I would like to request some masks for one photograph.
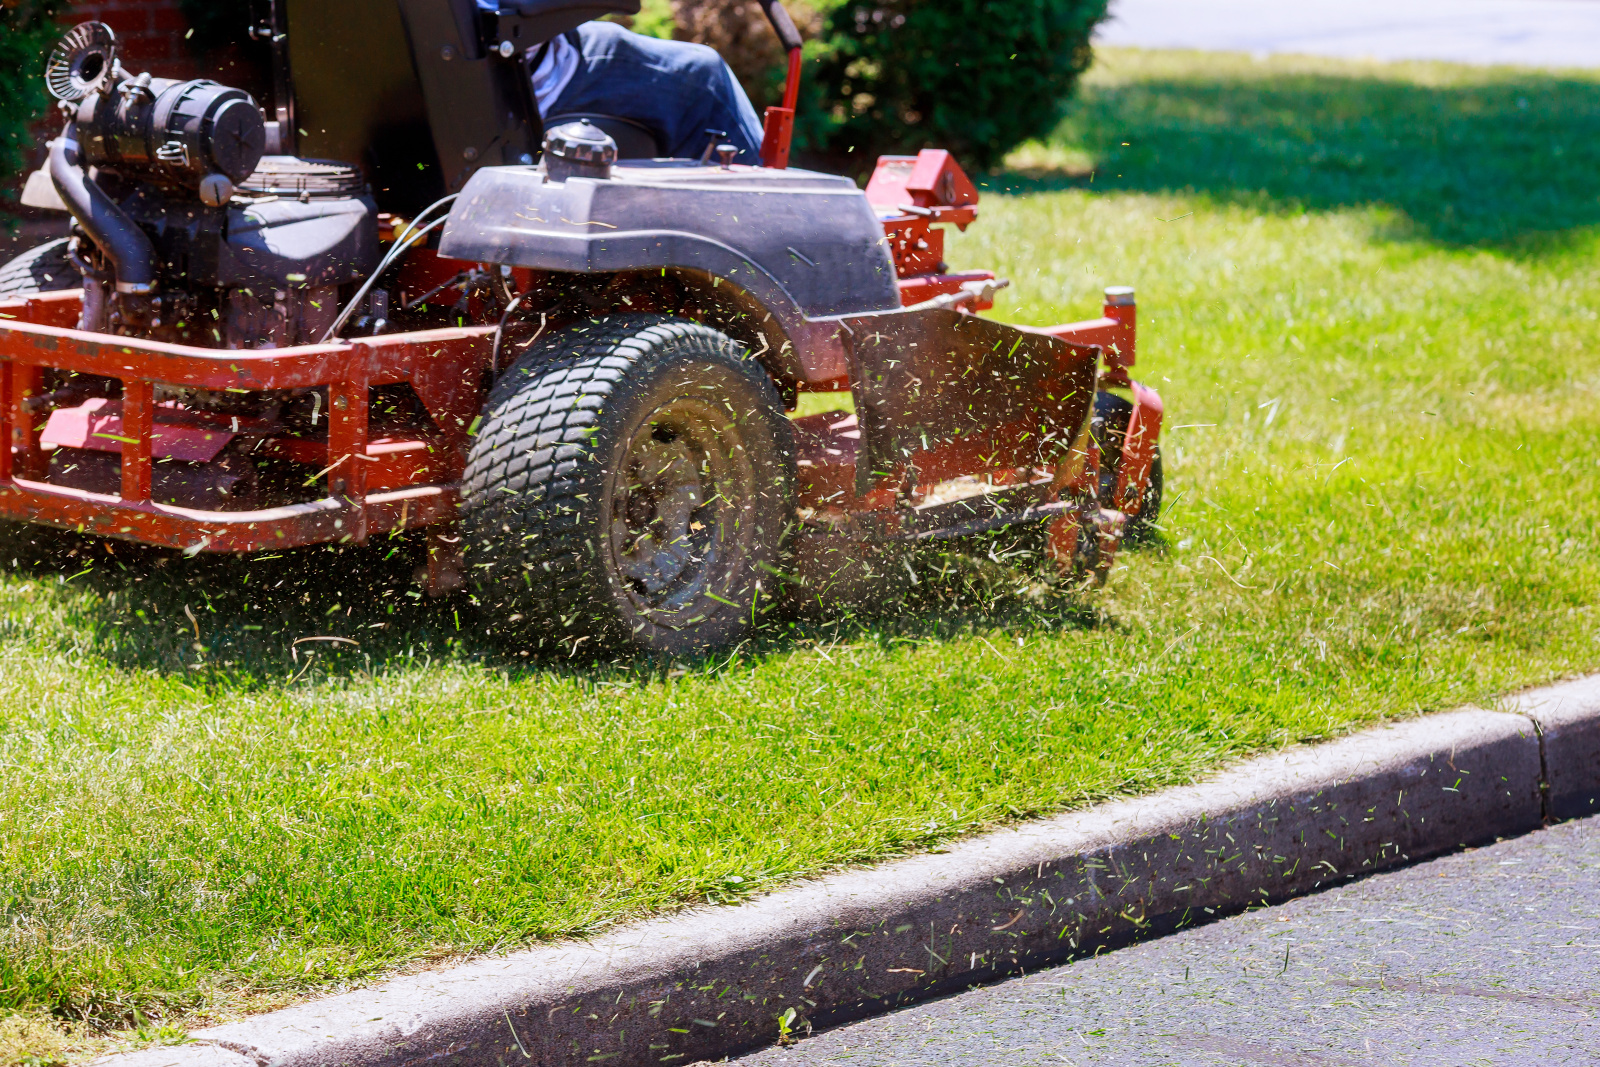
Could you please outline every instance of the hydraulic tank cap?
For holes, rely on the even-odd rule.
[[[543,144],[543,156],[546,179],[553,182],[564,182],[567,178],[576,176],[608,180],[617,152],[617,145],[613,138],[591,123],[581,120],[563,124],[548,131]]]

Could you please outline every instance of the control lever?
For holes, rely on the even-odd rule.
[[[708,164],[714,151],[718,145],[727,140],[730,135],[727,131],[708,128],[703,132],[710,137],[700,158],[701,164]]]
[[[802,63],[802,40],[795,25],[779,0],[758,0],[787,55],[788,66],[781,106],[767,107],[764,118],[762,147],[760,151],[761,165],[779,170],[787,167],[793,131],[794,112],[797,105]]]

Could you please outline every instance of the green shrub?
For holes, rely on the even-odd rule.
[[[67,6],[66,0],[0,0],[0,181],[14,177],[25,164],[34,144],[32,124],[45,115],[49,99],[40,76],[45,56],[62,32],[56,18]]]
[[[965,166],[986,170],[1017,144],[1052,131],[1090,56],[1089,34],[1106,13],[1107,0],[1011,0],[1005,4],[979,0],[788,0],[786,5],[806,40],[807,61],[795,143],[806,154],[828,156],[833,164],[865,168],[877,154],[940,146],[952,149]],[[660,36],[670,9],[672,37],[712,45],[728,61],[758,107],[778,100],[784,76],[784,58],[755,0],[645,0],[646,14],[634,20],[634,29]]]
[[[882,152],[938,147],[951,149],[965,166],[984,170],[996,164],[1012,147],[1053,130],[1078,79],[1091,60],[1090,34],[1106,14],[1107,0],[849,0],[827,11],[822,36],[809,45],[807,115],[797,117],[804,146],[836,153],[852,152],[864,164]]]

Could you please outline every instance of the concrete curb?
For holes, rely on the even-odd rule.
[[[791,1029],[832,1024],[1120,943],[1418,858],[1538,828],[1551,817],[1600,809],[1600,676],[1507,698],[1514,712],[1465,709],[1377,728],[1341,740],[1249,760],[1203,783],[1038,821],[956,843],[949,850],[807,882],[737,907],[699,909],[639,924],[587,942],[540,948],[412,976],[194,1033],[195,1044],[147,1050],[101,1060],[108,1067],[399,1067],[416,1064],[683,1064],[735,1054],[776,1041],[780,1018],[792,1009]]]
[[[1600,812],[1600,674],[1570,682],[1514,695],[1503,702],[1504,710],[1532,718],[1540,732],[1545,768],[1547,814],[1551,820],[1564,820]]]

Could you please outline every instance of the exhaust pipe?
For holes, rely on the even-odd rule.
[[[80,226],[104,252],[113,265],[117,293],[144,295],[154,292],[157,278],[155,250],[148,237],[87,174],[80,161],[76,122],[69,122],[61,135],[52,143],[49,159],[49,174],[60,196]]]

